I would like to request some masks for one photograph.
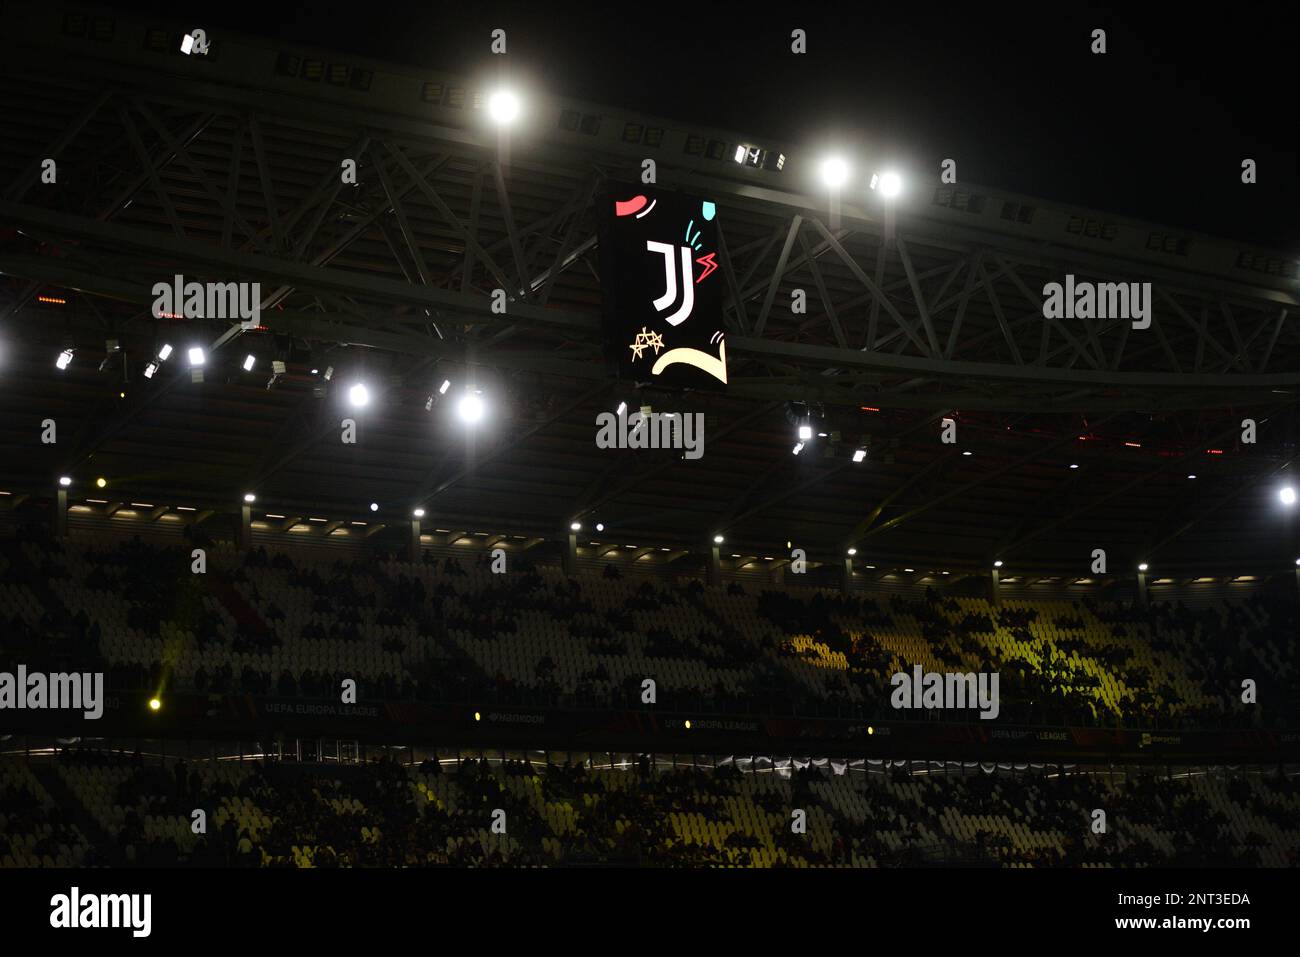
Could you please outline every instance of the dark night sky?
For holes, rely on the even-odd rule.
[[[488,64],[489,32],[498,25],[508,31],[511,67],[563,94],[801,144],[836,141],[868,144],[902,166],[937,168],[940,157],[957,158],[960,179],[1272,246],[1300,256],[1300,158],[1294,26],[1281,5],[1235,4],[1198,17],[1192,4],[1145,5],[1139,9],[1081,4],[1016,7],[971,3],[787,4],[777,13],[762,13],[770,5],[647,0],[637,3],[389,3],[325,0],[281,10],[278,2],[261,4],[253,17],[227,2],[124,0],[115,6],[200,18],[195,21],[401,62],[472,74]],[[796,26],[809,31],[809,54],[791,55],[789,33]],[[1259,184],[1240,184],[1240,162],[1248,156],[1259,163]],[[1108,54],[1090,54],[1090,33],[1096,26],[1108,30]]]

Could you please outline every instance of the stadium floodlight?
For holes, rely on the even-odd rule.
[[[423,518],[427,512],[422,508],[415,508],[413,511],[413,516],[416,518]]]
[[[242,365],[243,369],[248,372],[252,371],[256,362],[256,357],[250,353],[246,357]]]
[[[68,348],[60,352],[56,360],[56,367],[60,370],[66,370],[73,358],[74,354],[74,349]]]
[[[999,559],[1000,560],[995,560],[993,564],[995,568],[999,568],[1003,566],[1003,561]]]
[[[867,453],[865,448],[858,448],[853,454],[852,461],[855,463],[860,463],[865,460]]]
[[[71,477],[67,476],[63,476],[59,478],[59,485],[66,488],[71,485],[72,481]]]
[[[808,424],[803,424],[799,426],[798,433],[798,438],[802,441],[809,441],[812,437],[812,427]]]
[[[144,369],[144,375],[146,379],[150,379],[155,375],[159,368],[159,364],[156,362],[149,362]]]
[[[582,526],[580,522],[574,521],[570,524],[571,531],[577,532],[581,530]]]
[[[488,111],[493,121],[500,125],[506,125],[513,122],[519,115],[521,107],[518,97],[512,92],[508,90],[498,90],[490,95],[488,102]]]
[[[243,494],[243,502],[250,504],[256,501],[256,495],[252,492]]]
[[[370,396],[368,388],[362,383],[355,383],[349,388],[348,395],[350,403],[355,407],[364,407],[370,402]]]
[[[377,512],[379,508],[378,503],[374,502],[369,504],[369,509],[373,512]]]
[[[857,555],[857,550],[854,546],[847,549],[847,554],[851,557]]]
[[[191,367],[196,367],[204,365],[206,361],[206,356],[204,351],[201,347],[195,346],[188,349],[188,356]]]
[[[474,424],[480,421],[483,417],[485,409],[482,399],[477,393],[468,393],[459,401],[457,410],[460,419],[467,424]]]
[[[165,361],[169,358],[173,351],[173,347],[169,344],[165,343],[160,349],[158,353],[158,360]]]
[[[716,534],[713,538],[714,544],[721,545],[724,541],[724,537],[720,534]]]
[[[1138,565],[1138,570],[1142,572],[1147,571],[1149,567],[1148,563],[1143,562]]]
[[[896,173],[891,171],[880,174],[878,181],[878,188],[881,194],[887,199],[891,199],[899,195],[902,190],[902,178]]]
[[[820,171],[823,182],[832,189],[838,189],[846,183],[849,177],[849,166],[845,160],[837,156],[827,157],[821,164]]]
[[[1297,501],[1297,492],[1294,486],[1285,486],[1279,490],[1279,500],[1285,506],[1290,507],[1295,505]]]
[[[451,383],[449,379],[444,379],[438,390],[439,395],[444,395],[450,389]]]

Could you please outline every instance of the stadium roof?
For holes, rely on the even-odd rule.
[[[178,52],[185,24],[49,4],[6,4],[0,18],[6,51],[0,69],[0,269],[0,423],[7,485],[47,495],[57,475],[111,478],[111,488],[137,498],[184,494],[195,502],[232,507],[250,489],[268,510],[353,515],[374,501],[395,516],[416,505],[497,530],[556,536],[577,516],[647,544],[701,542],[721,532],[736,549],[770,553],[791,540],[815,553],[985,564],[996,555],[1023,567],[1080,567],[1102,546],[1117,560],[1194,568],[1288,566],[1298,553],[1295,522],[1276,506],[1276,487],[1293,468],[1300,361],[1297,261],[1287,254],[939,179],[913,170],[890,222],[866,189],[832,222],[813,182],[819,156],[799,148],[527,91],[528,123],[503,147],[480,107],[493,77],[458,78],[223,33],[205,58]],[[714,198],[723,241],[731,379],[726,395],[662,393],[610,378],[602,357],[592,194],[605,179],[635,181],[645,156],[657,160],[658,184]],[[620,403],[708,415],[703,458],[596,448],[594,417]],[[1151,329],[1136,330],[1128,320],[1044,319],[1041,289],[1069,274],[1097,282],[1152,282],[1156,304]],[[262,327],[150,316],[153,285],[176,274],[203,282],[260,281]],[[438,395],[441,381],[482,388],[493,410],[485,427],[467,434]],[[162,344],[205,348],[204,382],[175,360],[146,380],[142,371]],[[792,403],[811,405],[827,434],[794,457]],[[341,387],[364,378],[374,397],[365,410],[345,414]],[[492,314],[489,293],[499,286],[513,295],[506,317]],[[337,441],[342,414],[358,419],[358,444]],[[733,162],[740,145],[763,152],[761,169]],[[941,418],[958,423],[957,445],[939,444]],[[358,185],[340,183],[340,163],[357,160]],[[1258,444],[1241,443],[1243,418],[1258,422]],[[807,290],[808,314],[789,310],[793,289]],[[41,159],[57,160],[56,184],[41,183]],[[39,441],[44,419],[58,422],[57,444]],[[53,358],[70,347],[75,357],[62,373]],[[286,369],[267,387],[273,360]]]

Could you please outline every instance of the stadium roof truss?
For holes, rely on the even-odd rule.
[[[980,189],[932,182],[915,186],[888,227],[873,196],[843,204],[835,219],[808,184],[813,159],[790,152],[780,173],[629,142],[625,131],[661,123],[665,145],[680,131],[666,122],[538,95],[536,124],[503,147],[466,88],[462,107],[447,105],[455,80],[320,53],[324,80],[303,81],[312,52],[278,50],[248,37],[220,37],[210,60],[171,52],[175,29],[114,14],[107,29],[90,13],[79,35],[59,6],[6,5],[0,84],[0,176],[0,335],[23,329],[27,402],[49,401],[78,423],[74,440],[60,443],[57,467],[74,471],[96,456],[140,454],[167,441],[166,428],[123,448],[138,430],[155,429],[169,396],[192,431],[248,433],[205,454],[211,493],[322,466],[314,451],[337,424],[310,392],[244,390],[228,403],[182,399],[190,374],[177,363],[110,404],[91,382],[57,400],[33,380],[58,342],[115,338],[134,356],[149,355],[163,336],[201,338],[210,356],[246,343],[301,343],[385,374],[380,403],[451,372],[530,384],[556,401],[475,458],[446,443],[435,457],[377,466],[394,498],[424,502],[481,478],[470,515],[527,517],[535,529],[619,505],[656,516],[680,503],[682,480],[663,481],[673,457],[602,461],[584,424],[614,396],[636,392],[610,379],[602,352],[593,195],[606,179],[636,181],[644,155],[656,158],[659,183],[717,201],[731,376],[726,396],[692,397],[716,419],[708,438],[718,481],[693,482],[699,507],[675,520],[678,531],[775,525],[774,540],[798,526],[829,547],[883,535],[949,503],[972,507],[971,495],[1068,446],[1082,417],[1153,416],[1193,445],[1241,419],[1228,408],[1290,423],[1300,383],[1295,262],[1262,250]],[[877,490],[850,485],[843,458],[793,474],[780,406],[791,401],[823,404],[829,419],[866,408],[912,413],[888,428],[861,427],[899,466]],[[1028,413],[1059,416],[1057,437],[1006,450],[994,470],[962,475],[950,449],[919,438],[918,426],[958,412],[1009,428]],[[152,318],[152,286],[178,273],[196,281],[261,283],[261,327]],[[1129,319],[1045,319],[1042,288],[1071,274],[1093,282],[1152,283],[1151,327],[1137,330]],[[1022,489],[1000,487],[1001,528],[991,532],[980,554],[1025,543],[1062,521],[1046,503],[1071,495],[1070,515],[1089,516],[1122,482],[1084,496],[1086,480],[1053,472],[1036,485],[1045,505],[1024,514]],[[538,491],[527,509],[517,488],[487,472],[526,453]],[[32,441],[15,407],[5,414],[7,441]],[[507,290],[507,314],[492,313],[491,290]],[[1137,467],[1126,479],[1166,500]],[[42,159],[57,163],[57,186],[42,182]],[[1285,447],[1251,472],[1274,475]],[[792,290],[806,290],[807,314],[791,311]],[[940,552],[953,518],[929,529]],[[819,485],[815,516],[796,504]],[[357,184],[343,183],[340,167],[355,159]],[[1132,547],[1166,534],[1144,525]],[[130,471],[176,476],[160,463]],[[388,435],[394,454],[413,442]]]

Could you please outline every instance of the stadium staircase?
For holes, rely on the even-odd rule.
[[[270,628],[267,624],[252,606],[243,597],[224,576],[214,575],[209,578],[209,590],[222,604],[238,624],[243,626],[256,635],[264,636]]]

